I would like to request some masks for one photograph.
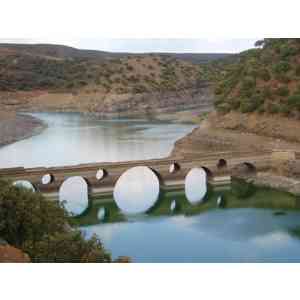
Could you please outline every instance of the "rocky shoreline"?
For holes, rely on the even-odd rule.
[[[13,143],[20,140],[25,139],[40,133],[48,126],[44,122],[30,115],[22,114],[17,114],[14,112],[2,112],[0,115],[0,147]]]

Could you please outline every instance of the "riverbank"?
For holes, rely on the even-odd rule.
[[[300,122],[276,119],[271,122],[268,117],[264,118],[255,117],[244,115],[219,115],[214,112],[212,112],[200,123],[198,127],[189,134],[176,142],[173,150],[171,156],[175,157],[180,156],[188,156],[197,155],[201,153],[229,151],[247,151],[290,150],[300,151],[300,141],[299,137],[300,127]]]
[[[34,135],[38,134],[44,130],[48,126],[44,122],[32,116],[23,114],[17,114],[14,112],[0,112],[0,147],[13,143],[20,140],[25,139]]]
[[[214,99],[212,89],[209,83],[205,82],[198,87],[187,88],[180,90],[167,90],[152,92],[127,93],[105,92],[94,89],[83,89],[76,91],[55,92],[45,91],[24,91],[5,93],[0,93],[0,99],[4,108],[16,111],[39,112],[71,112],[92,113],[102,118],[131,117],[141,116],[154,118],[159,115],[166,114],[172,114],[178,111],[192,110],[196,108],[204,108],[208,106],[212,108]]]
[[[250,115],[233,113],[232,114],[222,115],[213,112],[208,115],[191,133],[176,142],[172,152],[170,156],[176,160],[177,157],[189,157],[207,153],[218,152],[251,151],[255,152],[260,151],[285,150],[290,150],[300,152],[300,140],[299,136],[300,128],[300,123],[294,120],[282,119],[277,117],[269,116]],[[256,177],[254,183],[258,185],[277,189],[289,192],[296,195],[300,195],[300,163],[298,158],[294,160],[280,161],[277,165],[271,168],[268,173],[260,174]]]

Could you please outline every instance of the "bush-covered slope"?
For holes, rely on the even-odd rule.
[[[257,48],[243,52],[235,63],[227,65],[215,90],[217,97],[215,102],[217,110],[224,112],[235,110],[245,113],[257,111],[261,113],[280,114],[297,118],[300,118],[300,39],[264,39],[256,43]]]
[[[37,54],[36,52],[20,51],[18,47],[15,49],[0,48],[0,91],[60,90],[76,90],[84,87],[88,87],[98,91],[120,93],[133,93],[159,91],[176,90],[197,86],[202,79],[201,66],[165,55],[159,55],[149,54],[133,56],[126,56],[122,58],[105,60],[101,59],[89,59],[74,57],[67,58],[54,52],[50,53]]]

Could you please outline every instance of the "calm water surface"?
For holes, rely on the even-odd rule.
[[[189,133],[196,126],[185,124],[178,124],[161,122],[139,119],[124,119],[102,120],[89,116],[82,115],[77,113],[36,113],[31,114],[44,121],[49,127],[40,134],[4,147],[0,148],[0,168],[9,167],[22,166],[29,167],[46,166],[69,165],[83,163],[110,161],[120,161],[144,159],[157,158],[168,156],[173,148],[174,142]]]
[[[184,196],[184,192],[168,193],[163,196],[155,207],[147,213],[133,216],[124,215],[116,206],[111,198],[111,202],[96,201],[85,215],[78,218],[82,229],[88,237],[96,233],[115,258],[122,255],[130,256],[134,262],[300,262],[300,216],[299,205],[296,199],[289,195],[270,190],[260,190],[249,199],[238,199],[232,196],[230,191],[225,192],[227,200],[227,207],[223,209],[217,208],[216,201],[220,192],[214,192],[203,204],[191,205]],[[177,211],[173,212],[169,207],[174,198],[177,203]],[[107,212],[103,221],[103,210]]]
[[[300,210],[299,199],[287,194],[272,190],[259,189],[247,199],[239,199],[232,190],[214,191],[207,189],[205,173],[201,170],[193,169],[186,180],[185,190],[181,191],[158,192],[157,179],[151,182],[152,175],[145,170],[131,171],[123,175],[114,193],[114,198],[88,199],[86,182],[80,177],[67,180],[62,186],[60,192],[61,200],[68,200],[66,208],[75,215],[74,219],[88,238],[96,233],[114,258],[123,255],[129,256],[136,262],[300,262]],[[147,120],[122,119],[102,120],[74,113],[39,113],[33,115],[48,123],[48,128],[37,136],[0,148],[0,167],[9,167],[22,166],[26,167],[68,165],[91,162],[132,160],[164,157],[168,155],[172,149],[175,141],[190,132],[195,126],[189,125],[155,122]],[[225,208],[217,208],[217,202],[221,197],[226,200]],[[146,212],[140,213],[144,208]]]

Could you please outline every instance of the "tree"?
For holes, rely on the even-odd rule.
[[[265,42],[265,40],[263,39],[261,40],[256,41],[254,45],[256,46],[254,47],[260,47],[264,46]]]
[[[66,210],[57,203],[44,198],[42,194],[35,193],[25,188],[14,186],[5,181],[0,180],[0,236],[10,244],[29,254],[33,262],[111,262],[111,257],[104,249],[100,241],[96,236],[88,240],[86,240],[81,232],[75,228],[71,229],[69,225],[69,216]]]

